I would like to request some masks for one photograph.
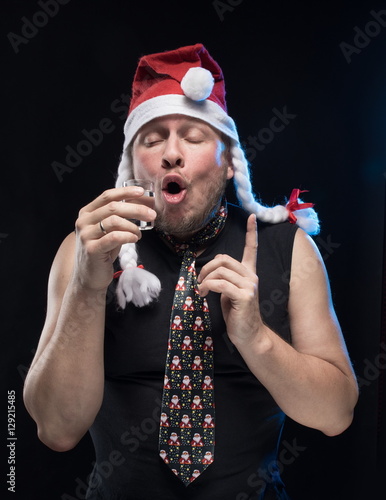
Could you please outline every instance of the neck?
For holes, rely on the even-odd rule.
[[[225,199],[220,199],[210,211],[209,213],[203,215],[203,219],[199,223],[195,220],[195,226],[193,226],[193,220],[190,226],[186,224],[184,228],[176,228],[170,232],[164,231],[164,235],[170,236],[176,241],[180,243],[188,242],[197,234],[206,227],[208,223],[215,218],[223,202],[225,203]]]
[[[166,242],[179,253],[185,247],[193,248],[197,255],[201,254],[205,249],[217,236],[222,229],[225,223],[227,215],[226,201],[224,197],[217,205],[216,209],[212,212],[212,216],[203,222],[197,230],[188,232],[174,232],[168,233],[157,228],[163,240]]]

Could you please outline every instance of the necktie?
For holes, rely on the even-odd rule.
[[[225,199],[223,205],[209,224],[187,243],[176,242],[170,235],[164,235],[182,258],[178,282],[175,288],[171,317],[164,381],[159,439],[160,457],[183,482],[187,486],[199,476],[214,460],[215,426],[213,343],[208,304],[205,298],[200,297],[197,291],[197,277],[195,267],[196,248],[203,245],[218,234],[224,226],[227,214]]]

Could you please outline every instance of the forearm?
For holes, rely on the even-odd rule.
[[[104,383],[103,351],[105,306],[105,293],[86,291],[70,282],[65,294],[54,332],[44,349],[34,361],[26,379],[24,394],[26,407],[37,424],[40,439],[49,446],[60,451],[72,448],[85,433],[92,423],[100,407],[103,395]]]
[[[352,423],[353,409],[357,400],[357,389],[354,377],[328,361],[311,355],[298,352],[280,337],[264,325],[259,333],[251,342],[246,343],[238,342],[236,346],[251,371],[267,389],[280,407],[289,417],[303,425],[320,430],[328,435],[334,435],[342,432]]]

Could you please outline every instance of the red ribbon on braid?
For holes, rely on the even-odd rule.
[[[315,205],[312,203],[300,203],[298,202],[299,194],[301,193],[308,192],[308,190],[293,189],[288,202],[286,205],[287,210],[289,211],[289,215],[288,218],[289,222],[293,224],[296,223],[297,219],[293,212],[299,210],[309,208],[311,208]]]
[[[116,272],[113,275],[113,279],[115,279],[119,278],[119,277],[123,272],[123,270],[120,270]],[[144,266],[143,265],[139,265],[136,267],[143,269],[144,269]]]

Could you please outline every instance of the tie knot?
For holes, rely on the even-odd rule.
[[[195,258],[196,254],[196,249],[195,245],[187,243],[175,243],[174,245],[174,249],[177,254],[177,255],[187,257]]]

